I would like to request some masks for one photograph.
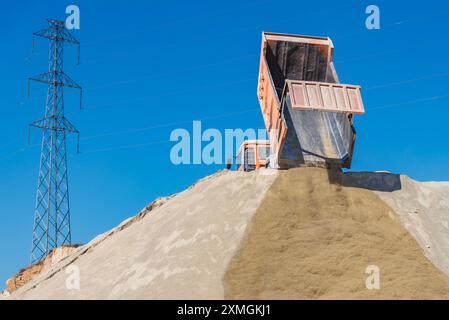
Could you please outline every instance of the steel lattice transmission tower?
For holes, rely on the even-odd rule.
[[[79,132],[64,115],[64,101],[63,88],[66,87],[79,89],[82,98],[82,88],[63,72],[63,51],[64,43],[78,45],[78,58],[79,56],[79,43],[69,32],[65,27],[65,22],[48,19],[49,28],[33,33],[33,48],[35,36],[49,39],[49,68],[48,72],[29,78],[31,80],[48,84],[45,113],[43,118],[30,124],[30,127],[36,127],[42,129],[42,141],[34,220],[33,236],[30,263],[33,264],[39,262],[55,248],[65,244],[71,244],[71,230],[67,168],[66,133],[73,133],[78,135],[79,143]]]

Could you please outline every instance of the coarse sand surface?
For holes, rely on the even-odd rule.
[[[269,190],[248,227],[245,237],[239,249],[232,259],[224,278],[225,298],[232,299],[432,299],[449,298],[449,279],[427,259],[414,239],[401,225],[392,209],[374,193],[362,188],[344,187],[336,183],[330,183],[332,174],[341,175],[324,169],[312,168],[298,168],[281,172]],[[370,274],[365,273],[367,266],[378,266],[380,273],[380,290],[368,290],[365,283]]]

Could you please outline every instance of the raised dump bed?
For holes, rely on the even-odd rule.
[[[350,167],[351,163],[355,139],[355,131],[353,125],[353,114],[364,114],[364,109],[359,86],[346,84],[340,84],[333,62],[333,42],[327,38],[267,33],[263,33],[258,89],[258,96],[267,130],[269,134],[271,147],[270,166],[282,168],[309,165]]]

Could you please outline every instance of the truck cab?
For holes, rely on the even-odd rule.
[[[269,163],[270,151],[270,144],[269,140],[249,140],[242,143],[237,153],[236,162],[237,162],[238,170],[243,171],[253,171],[258,169],[267,167]]]

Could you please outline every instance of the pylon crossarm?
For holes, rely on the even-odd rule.
[[[59,21],[54,21],[57,23],[50,22],[50,28],[44,29],[38,31],[33,33],[33,37],[39,37],[48,39],[52,41],[61,41],[76,45],[80,45],[80,43],[65,27],[64,23]]]
[[[78,89],[82,89],[80,85],[79,85],[67,75],[64,73],[62,73],[63,85],[67,87]]]
[[[62,32],[63,38],[65,42],[76,45],[80,46],[80,43],[71,33],[66,30],[68,29],[64,29]]]
[[[66,132],[70,133],[79,134],[79,132],[75,127],[67,118],[63,117],[57,117],[54,116],[50,117],[46,117],[39,120],[35,121],[28,126],[33,127],[34,127],[42,129],[53,130],[61,132]]]
[[[80,89],[81,91],[82,87],[81,86],[77,84],[77,83],[64,73],[58,74],[53,73],[55,72],[47,72],[34,76],[30,77],[29,80],[56,86],[63,86],[71,88]]]
[[[60,121],[60,127],[64,128],[66,132],[70,132],[72,133],[79,134],[79,132],[76,128],[67,118],[63,117],[62,118]]]
[[[81,86],[76,83],[76,82],[63,72],[59,75],[55,76],[54,72],[47,72],[42,74],[41,74],[28,78],[27,85],[27,96],[30,97],[30,81],[34,81],[42,83],[49,85],[58,86],[62,86],[76,89],[80,90],[80,109],[82,109],[83,99],[83,91]]]
[[[55,40],[56,38],[53,31],[50,29],[43,29],[33,33],[33,39],[34,37],[38,37],[45,38],[51,40]]]

